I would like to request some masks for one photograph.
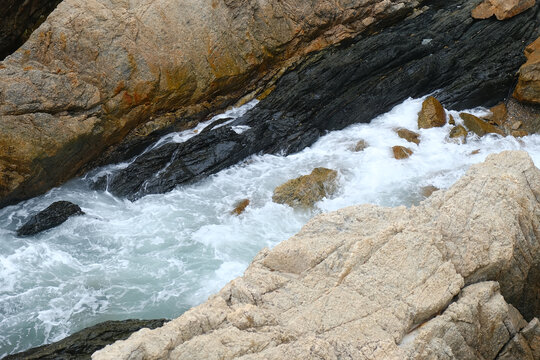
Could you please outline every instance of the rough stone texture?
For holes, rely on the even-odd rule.
[[[134,332],[143,328],[154,329],[163,325],[168,320],[164,319],[144,320],[139,320],[132,319],[121,321],[107,321],[82,330],[58,342],[30,349],[26,351],[4,357],[3,360],[83,360],[91,358],[92,353],[118,340],[123,340],[127,338]]]
[[[318,201],[325,197],[333,194],[337,189],[337,171],[324,168],[315,168],[309,175],[305,175],[288,181],[275,189],[272,198],[275,203],[286,204],[292,207],[312,207]]]
[[[443,107],[439,101],[434,97],[430,96],[423,102],[421,110],[418,115],[418,127],[422,128],[443,127],[446,123],[446,115]]]
[[[457,125],[452,128],[449,134],[449,137],[453,139],[456,138],[460,138],[460,137],[465,141],[468,134],[467,130],[461,125]]]
[[[515,16],[529,9],[535,5],[536,0],[484,0],[484,2],[478,5],[472,12],[472,17],[476,19],[486,19],[494,15],[495,15],[498,20],[505,20]]]
[[[415,17],[402,21],[371,36],[359,36],[352,41],[319,52],[282,76],[277,82],[274,90],[253,109],[230,124],[201,134],[181,144],[169,144],[145,153],[126,168],[109,177],[108,191],[116,195],[136,199],[146,194],[170,191],[178,185],[191,183],[234,164],[255,153],[293,153],[310,145],[329,130],[341,129],[353,123],[370,121],[376,116],[389,110],[409,97],[420,97],[438,90],[436,97],[449,109],[465,109],[481,105],[488,107],[498,104],[507,96],[517,77],[516,72],[524,62],[523,47],[538,37],[540,17],[538,4],[531,10],[503,22],[492,19],[476,21],[470,17],[470,11],[479,2],[466,0],[446,1],[431,1]],[[231,126],[250,126],[241,136],[232,130]]]
[[[503,130],[485,121],[471,114],[465,113],[460,113],[460,117],[461,117],[466,128],[479,136],[483,136],[489,133],[493,133],[501,135],[505,135]]]
[[[62,0],[2,0],[2,5],[0,8],[0,61],[13,52],[24,43],[35,29],[39,26]]]
[[[413,154],[413,151],[409,148],[401,146],[393,146],[392,148],[393,154],[395,159],[405,159],[409,157]]]
[[[69,219],[71,216],[84,215],[84,213],[79,206],[68,201],[58,201],[53,203],[45,209],[33,216],[20,228],[16,231],[18,236],[26,236],[33,235],[60,225]]]
[[[314,218],[296,235],[271,250],[265,249],[258,254],[243,276],[232,281],[206,302],[155,331],[143,330],[94,354],[93,359],[279,359],[434,359],[493,359],[526,324],[514,306],[530,320],[540,312],[540,301],[528,297],[530,292],[538,292],[540,283],[537,279],[540,255],[540,172],[525,152],[509,151],[488,157],[485,163],[472,166],[464,177],[448,190],[436,192],[417,207],[386,208],[370,205],[350,207]],[[535,330],[526,330],[533,340],[528,343],[536,349]]]
[[[417,133],[410,130],[401,128],[402,129],[397,129],[396,132],[400,138],[402,138],[408,141],[408,142],[412,142],[418,145],[420,142],[420,134]]]
[[[535,360],[540,359],[540,321],[536,317],[524,328],[517,334],[514,337],[505,347],[500,353],[496,360]]]
[[[513,95],[518,101],[536,104],[540,104],[540,38],[539,38],[525,48],[525,54],[528,60],[521,67],[519,71],[519,78],[518,83],[514,91]]]
[[[179,117],[180,123],[228,106],[250,92],[259,90],[259,83],[268,85],[288,67],[309,53],[352,37],[361,32],[406,16],[422,0],[321,0],[214,0],[210,1],[188,0],[177,1],[163,0],[92,0],[86,1],[64,0],[20,49],[0,63],[0,173],[0,206],[41,193],[75,175],[90,161],[96,159],[108,146],[119,142],[131,130],[144,134],[149,129],[135,127],[147,121],[152,121],[154,129],[171,126],[168,116]]]

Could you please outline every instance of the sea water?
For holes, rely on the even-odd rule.
[[[449,140],[450,124],[440,128],[418,129],[416,121],[423,99],[409,99],[386,114],[379,116],[369,124],[360,124],[327,134],[309,148],[290,156],[255,155],[194,185],[182,186],[166,194],[150,195],[134,202],[114,197],[107,192],[89,190],[85,178],[76,179],[39,197],[0,210],[0,356],[59,340],[81,329],[107,320],[164,318],[177,317],[189,308],[202,302],[232,279],[241,275],[257,252],[266,247],[270,248],[294,234],[315,214],[331,211],[354,204],[371,203],[387,206],[416,204],[422,200],[422,187],[431,185],[441,189],[450,187],[472,164],[482,162],[488,154],[510,149],[524,149],[530,153],[536,164],[540,164],[540,135],[518,138],[489,135],[482,138],[469,136],[465,145]],[[288,180],[311,172],[316,166],[338,170],[339,189],[337,193],[316,203],[314,209],[295,209],[271,202],[273,189]],[[57,200],[69,200],[79,205],[87,215],[72,218],[60,226],[32,237],[19,238],[14,233],[30,216]],[[419,132],[421,141],[418,146],[398,137],[394,129],[400,127]],[[182,142],[200,131],[189,130],[165,136],[156,146],[171,141]],[[391,148],[394,144],[409,147],[414,153],[409,159],[399,160],[393,158]],[[250,199],[250,204],[240,216],[230,215],[235,205],[241,199]],[[241,108],[231,110],[220,117],[237,117],[257,103],[251,103]],[[98,176],[128,165],[119,164],[94,171],[86,177]],[[353,151],[360,139],[369,145],[364,151]],[[472,113],[482,116],[486,111],[476,108]],[[458,120],[458,112],[449,112]]]

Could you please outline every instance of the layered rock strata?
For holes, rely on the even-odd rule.
[[[376,34],[358,37],[351,41],[318,53],[281,77],[273,91],[247,114],[228,125],[206,131],[182,144],[170,143],[146,153],[135,160],[131,165],[109,178],[107,189],[114,194],[135,199],[146,194],[166,192],[180,184],[193,182],[234,164],[254,153],[292,153],[310,145],[328,130],[340,129],[357,122],[367,122],[409,97],[419,97],[438,90],[437,98],[449,109],[469,108],[480,105],[489,107],[498,103],[506,97],[516,80],[516,72],[524,62],[523,48],[540,35],[537,25],[540,21],[537,5],[521,14],[502,22],[495,19],[475,20],[471,17],[471,11],[480,1],[459,0],[450,2],[430,1],[414,16]],[[234,126],[243,126],[246,130],[240,134],[234,131]],[[101,179],[101,189],[107,182]]]
[[[276,246],[273,250],[264,249],[256,257],[243,276],[232,281],[206,302],[156,330],[143,330],[94,354],[93,360],[118,359],[297,359],[301,358],[414,359],[450,358],[455,359],[496,359],[522,350],[531,354],[539,354],[538,320],[533,318],[540,314],[539,288],[540,260],[540,172],[525,152],[508,151],[497,155],[490,155],[484,163],[472,166],[464,177],[447,191],[437,191],[417,207],[386,208],[370,205],[350,207],[314,218],[298,234]]]
[[[118,143],[132,130],[143,135],[167,127],[182,126],[227,106],[281,74],[283,70],[306,54],[351,37],[367,29],[375,29],[410,13],[422,0],[355,0],[351,1],[273,0],[263,2],[252,0],[183,0],[91,1],[64,0],[22,47],[0,64],[0,206],[39,194],[79,173],[89,162],[98,158],[108,146]],[[146,122],[151,122],[135,130],[137,126]]]

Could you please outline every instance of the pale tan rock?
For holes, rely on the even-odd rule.
[[[77,174],[86,164],[95,159],[108,147],[118,143],[131,131],[144,134],[147,130],[144,125],[154,114],[177,113],[177,119],[221,110],[249,94],[254,97],[259,89],[271,89],[271,84],[289,66],[307,54],[354,36],[367,28],[363,21],[368,18],[372,24],[418,5],[419,0],[354,0],[350,1],[272,0],[265,1],[247,0],[114,0],[63,0],[22,47],[0,64],[0,206],[37,195]],[[166,121],[155,121],[151,129],[171,125]]]
[[[156,330],[143,330],[92,355],[94,360],[118,359],[341,359],[463,359],[492,358],[519,333],[532,339],[527,342],[535,345],[535,328],[520,331],[524,324],[520,313],[506,302],[517,304],[520,311],[538,313],[540,304],[525,299],[539,289],[531,276],[540,260],[539,230],[540,226],[540,172],[525,152],[509,151],[487,157],[486,163],[472,166],[464,177],[447,191],[439,191],[416,207],[387,208],[371,205],[355,206],[315,217],[297,235],[279,244],[272,250],[264,249],[255,258],[243,276],[232,281],[206,302]]]
[[[498,20],[505,20],[515,16],[527,10],[535,5],[535,0],[485,0],[472,11],[472,17],[476,19],[486,19],[494,15],[495,15]]]

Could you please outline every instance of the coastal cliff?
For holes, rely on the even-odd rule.
[[[414,359],[443,358],[538,359],[539,352],[540,325],[536,317],[540,313],[539,288],[540,241],[540,172],[525,152],[507,151],[497,155],[490,155],[484,163],[472,166],[464,177],[446,191],[438,191],[418,206],[390,208],[367,205],[355,206],[315,217],[296,235],[273,248],[261,250],[243,276],[232,281],[206,302],[156,330],[145,329],[94,354],[93,360],[118,359],[280,359],[295,358]]]

